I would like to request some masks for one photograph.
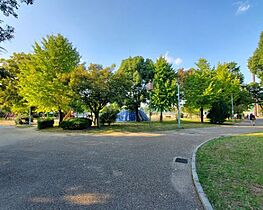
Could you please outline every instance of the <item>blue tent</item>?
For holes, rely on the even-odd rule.
[[[133,111],[124,110],[120,112],[117,115],[116,123],[117,122],[123,122],[132,121],[136,121],[136,113]],[[149,121],[149,118],[148,117],[143,111],[139,110],[139,115],[140,121]]]

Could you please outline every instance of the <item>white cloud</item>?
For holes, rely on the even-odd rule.
[[[176,65],[178,65],[182,64],[183,60],[182,59],[178,57],[179,58],[176,58],[174,62],[175,62]]]
[[[168,63],[178,66],[182,64],[183,62],[183,60],[179,57],[176,58],[169,55],[169,52],[167,51],[164,56],[164,57]]]
[[[238,15],[244,13],[249,10],[251,6],[247,0],[246,2],[238,1],[240,2],[236,2],[235,5],[239,6],[238,7],[236,11],[237,16]]]

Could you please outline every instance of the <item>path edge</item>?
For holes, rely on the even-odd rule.
[[[207,210],[213,210],[213,208],[204,191],[199,180],[196,169],[196,154],[199,148],[205,144],[210,141],[218,138],[218,137],[216,138],[212,138],[207,140],[196,147],[192,155],[191,169],[192,173],[192,178],[194,183],[195,189],[202,204],[204,209]]]

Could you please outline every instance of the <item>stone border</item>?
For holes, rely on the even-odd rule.
[[[192,173],[192,177],[196,191],[201,202],[205,210],[213,210],[213,208],[205,193],[204,192],[198,177],[196,170],[196,154],[199,148],[205,144],[206,143],[214,139],[216,139],[219,137],[215,138],[209,139],[197,146],[194,151],[192,157],[191,167]]]

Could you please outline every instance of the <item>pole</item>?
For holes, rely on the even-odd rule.
[[[151,128],[151,114],[152,116],[151,109],[151,101],[152,91],[150,91],[150,96],[149,109],[149,122]]]
[[[178,87],[177,85],[178,89],[178,128],[182,127],[181,126],[180,123],[181,125],[180,118],[180,114],[181,116],[180,109],[180,88],[179,79],[178,82]]]
[[[29,107],[29,125],[31,125],[31,107]]]
[[[233,94],[231,94],[231,99],[232,113],[232,122],[234,119],[234,107],[233,98]]]

